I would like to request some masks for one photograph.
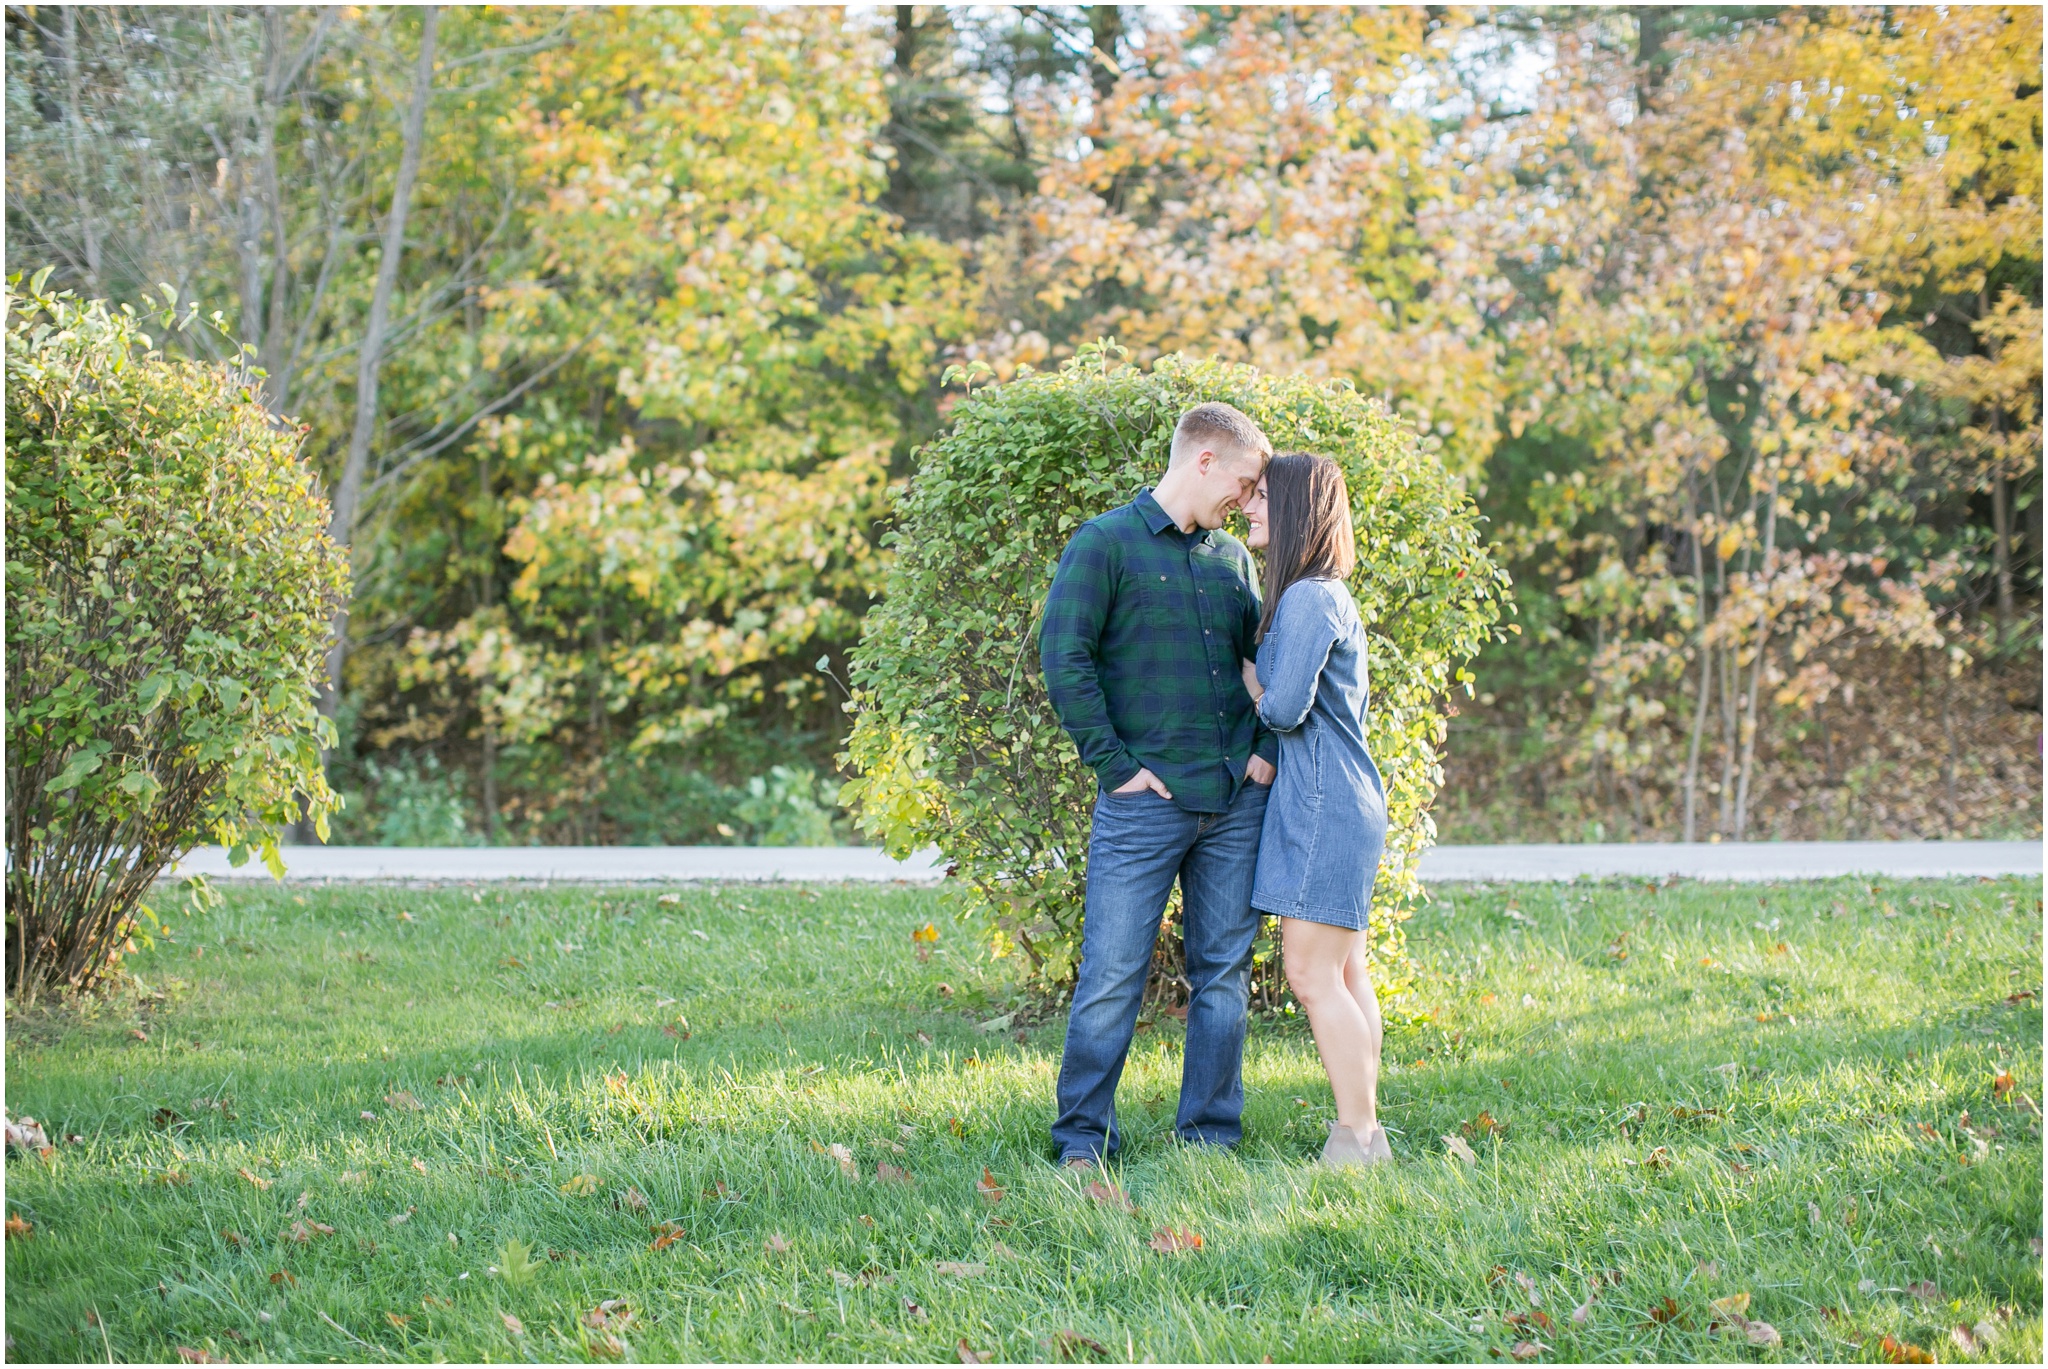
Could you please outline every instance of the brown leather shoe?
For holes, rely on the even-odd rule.
[[[1079,1156],[1065,1158],[1061,1163],[1061,1167],[1068,1171],[1078,1173],[1093,1173],[1098,1167],[1095,1161],[1090,1158]]]

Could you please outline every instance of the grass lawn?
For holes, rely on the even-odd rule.
[[[2041,886],[2015,881],[1449,888],[1412,925],[1419,986],[1390,1005],[1383,1106],[1399,1163],[1354,1176],[1310,1168],[1332,1107],[1301,1023],[1258,1024],[1247,1056],[1248,1140],[1236,1154],[1194,1153],[1171,1142],[1181,1027],[1168,1017],[1142,1029],[1122,1086],[1128,1153],[1115,1178],[1136,1210],[1091,1198],[1047,1162],[1061,1020],[982,1031],[1010,1007],[1008,966],[988,963],[931,891],[902,888],[615,890],[512,888],[241,889],[133,963],[143,988],[87,1008],[9,1013],[6,1104],[47,1124],[55,1155],[9,1158],[5,1209],[34,1227],[5,1241],[9,1360],[174,1359],[182,1346],[230,1359],[869,1359],[1450,1360],[1725,1359],[2042,1358]],[[1781,1346],[1715,1331],[1713,1301],[1742,1293]],[[1153,1249],[1161,1230],[1200,1234],[1200,1249]],[[942,938],[921,961],[910,932],[931,918]]]

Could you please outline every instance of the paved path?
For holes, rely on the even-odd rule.
[[[1815,842],[1803,843],[1501,845],[1437,847],[1424,855],[1424,881],[1546,882],[1588,876],[1753,881],[1872,875],[1896,878],[2043,874],[2043,848],[2039,842]],[[556,881],[610,883],[707,880],[929,882],[943,877],[944,863],[934,853],[899,863],[870,848],[638,847],[398,848],[293,846],[282,851],[291,881]],[[221,848],[200,848],[177,867],[177,874],[203,873],[216,880],[269,878],[256,860],[234,870]]]

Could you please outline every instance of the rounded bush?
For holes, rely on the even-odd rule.
[[[1369,636],[1370,744],[1388,785],[1390,830],[1371,916],[1375,955],[1385,964],[1403,959],[1402,924],[1417,893],[1416,860],[1435,834],[1427,809],[1442,778],[1438,754],[1449,691],[1472,678],[1462,667],[1498,623],[1509,581],[1484,548],[1476,506],[1413,432],[1343,381],[1263,375],[1248,367],[1169,355],[1148,370],[1115,364],[1116,347],[1090,346],[1060,370],[975,389],[958,406],[951,429],[926,448],[896,507],[893,560],[882,602],[869,614],[852,668],[854,725],[846,759],[857,774],[841,794],[865,830],[898,855],[933,844],[946,855],[971,905],[990,913],[999,954],[1015,943],[1046,987],[1069,983],[1077,966],[1089,822],[1096,782],[1059,725],[1043,685],[1035,647],[1039,616],[1057,558],[1075,527],[1157,482],[1179,414],[1202,400],[1229,401],[1259,421],[1277,451],[1320,451],[1342,464],[1350,486],[1359,559],[1350,583]]]
[[[322,776],[320,752],[333,733],[314,705],[331,619],[348,585],[346,554],[326,536],[328,506],[298,454],[300,429],[273,419],[233,369],[164,357],[132,311],[42,294],[40,275],[23,294],[12,277],[6,300],[6,792],[8,989],[92,985],[151,915],[140,900],[166,866],[209,837],[232,848],[239,863],[255,848],[278,874],[277,828],[309,809],[322,833],[337,802]]]

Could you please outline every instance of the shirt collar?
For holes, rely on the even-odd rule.
[[[1179,532],[1178,526],[1172,518],[1157,502],[1152,493],[1151,487],[1143,487],[1133,501],[1152,533],[1156,535],[1170,529]],[[1195,534],[1182,534],[1206,545],[1210,539],[1210,530],[1198,528]]]

